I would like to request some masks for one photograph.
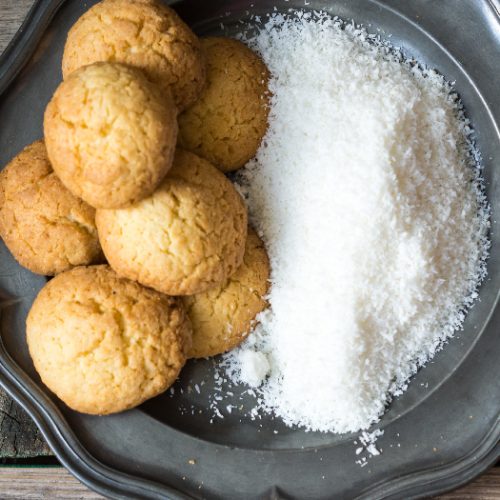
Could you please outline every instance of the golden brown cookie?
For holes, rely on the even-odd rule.
[[[219,283],[232,274],[242,263],[247,231],[247,212],[242,199],[230,181],[219,171],[209,163],[193,154],[177,149],[172,169],[152,196],[132,206],[121,209],[96,210],[96,223],[102,247],[110,264],[119,275],[132,279],[169,295],[182,295],[199,293]]]
[[[95,225],[95,210],[66,189],[52,170],[43,141],[38,141],[28,146],[11,161],[0,174],[0,235],[13,255],[19,263],[33,272],[45,275],[53,275],[76,266],[100,262],[104,259],[100,246]]]
[[[111,61],[124,63],[142,69],[150,80],[160,86],[165,94],[171,91],[178,109],[182,110],[194,103],[202,90],[205,80],[205,62],[200,49],[199,40],[173,10],[158,1],[150,0],[104,0],[94,6],[84,14],[70,30],[64,50],[62,66],[64,78],[80,67],[99,61]]]
[[[212,356],[223,353],[235,347],[241,343],[252,329],[256,315],[267,307],[267,303],[264,297],[268,292],[270,270],[268,257],[263,243],[254,231],[249,227],[243,263],[234,274],[223,283],[203,293],[189,296],[183,298],[193,329],[192,347],[188,356],[198,358]]]
[[[179,142],[181,146],[207,159],[224,171],[234,170],[242,166],[255,155],[267,128],[268,108],[268,97],[267,84],[269,77],[268,70],[260,58],[241,42],[229,38],[209,37],[201,40],[207,61],[207,83],[199,100],[179,117]]]
[[[31,357],[43,383],[71,408],[81,412],[102,415],[121,411],[134,407],[166,390],[176,379],[185,362],[191,328],[189,320],[179,300],[163,295],[124,278],[120,278],[107,266],[78,267],[59,275],[47,283],[37,297],[27,318],[27,340]]]
[[[171,166],[177,135],[176,109],[173,102],[161,95],[160,90],[146,79],[140,70],[117,63],[98,63],[81,68],[70,75],[57,89],[45,112],[44,125],[46,145],[54,170],[68,189],[94,207],[107,208],[124,206],[149,196],[161,181]]]

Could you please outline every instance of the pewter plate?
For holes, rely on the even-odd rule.
[[[488,265],[489,277],[480,290],[480,299],[468,316],[464,328],[428,366],[418,372],[406,393],[391,404],[377,428],[385,429],[377,444],[384,451],[361,468],[356,462],[356,436],[313,433],[287,428],[270,416],[254,421],[235,411],[211,422],[209,398],[213,388],[213,361],[192,362],[184,370],[173,397],[162,395],[134,410],[107,417],[92,417],[71,411],[42,385],[27,353],[24,322],[31,303],[46,279],[22,269],[0,243],[0,364],[0,384],[30,413],[61,462],[87,486],[111,498],[303,498],[405,498],[426,496],[457,487],[481,473],[499,457],[500,360],[500,310],[497,305],[500,280],[500,229],[496,222],[500,214],[500,74],[500,20],[497,0],[411,0],[312,0],[308,2],[270,0],[183,0],[171,3],[198,34],[234,34],[248,15],[292,8],[323,9],[346,20],[352,19],[403,49],[406,54],[438,70],[455,83],[476,132],[477,145],[482,154],[488,195],[492,206],[491,255]],[[43,110],[61,79],[60,64],[66,33],[76,20],[94,1],[65,0],[39,0],[0,61],[0,162],[2,166],[25,145],[41,137]],[[246,407],[252,403],[235,392],[235,402]],[[199,394],[188,387],[205,382]]]

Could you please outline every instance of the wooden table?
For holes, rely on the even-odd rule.
[[[33,499],[48,498],[92,500],[102,498],[89,490],[75,479],[64,469],[60,467],[2,467],[0,471],[0,498],[5,500],[9,499]],[[32,424],[28,416],[0,390],[0,456],[5,457],[50,455],[50,450],[37,430]],[[439,497],[440,499],[453,500],[500,500],[500,467],[496,467],[469,485],[454,492]],[[35,0],[0,0],[0,54],[17,30]]]

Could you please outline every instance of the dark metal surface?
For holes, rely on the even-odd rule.
[[[0,244],[0,287],[4,301],[1,310],[0,383],[31,414],[59,459],[83,482],[109,497],[164,498],[403,498],[433,494],[460,485],[481,472],[498,458],[500,379],[498,371],[500,311],[497,306],[500,277],[500,228],[493,222],[489,279],[480,290],[481,299],[470,312],[464,328],[428,366],[417,374],[408,391],[391,405],[379,426],[386,432],[378,443],[384,454],[371,459],[363,469],[355,463],[356,436],[310,433],[288,428],[268,416],[254,422],[235,411],[211,422],[208,398],[213,386],[212,361],[189,363],[173,397],[163,395],[134,410],[110,417],[90,417],[70,411],[41,384],[28,356],[24,335],[24,321],[30,305],[45,280],[19,267],[4,246]],[[477,144],[483,156],[488,192],[495,222],[500,215],[500,146],[498,126],[500,122],[500,94],[498,90],[500,51],[500,22],[492,3],[485,0],[413,0],[409,3],[398,0],[314,0],[305,8],[323,8],[338,16],[364,24],[412,56],[438,70],[455,83],[477,134]],[[95,2],[40,0],[32,11],[22,31],[0,61],[0,165],[4,165],[20,149],[42,135],[42,112],[61,78],[60,63],[66,33],[78,16]],[[264,13],[277,8],[304,7],[302,2],[274,0],[232,1],[185,0],[173,3],[180,14],[199,34],[234,33],[248,12]],[[201,394],[188,388],[203,381]]]

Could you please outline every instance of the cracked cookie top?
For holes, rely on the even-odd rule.
[[[221,284],[203,293],[182,298],[193,327],[192,346],[187,357],[203,358],[223,353],[234,348],[242,342],[250,332],[254,325],[256,316],[268,306],[264,297],[268,291],[270,270],[268,257],[263,243],[253,229],[248,228],[248,232],[243,263],[234,274]]]
[[[38,141],[28,146],[11,161],[0,174],[0,235],[13,255],[19,263],[33,272],[45,275],[54,275],[76,266],[100,262],[103,258],[94,221],[95,210],[66,189],[54,172],[48,159],[44,141]]]
[[[198,101],[179,117],[179,142],[182,147],[205,158],[224,171],[231,171],[241,167],[255,155],[267,130],[268,106],[268,85],[269,74],[265,65],[258,56],[242,43],[234,39],[218,37],[211,37],[200,40],[207,60],[207,84]]]
[[[97,208],[107,208],[124,206],[150,195],[171,167],[177,135],[176,109],[173,101],[162,96],[160,90],[146,79],[140,70],[117,63],[96,63],[73,72],[57,89],[45,111],[44,128],[47,151],[55,172],[68,189],[91,205]]]
[[[243,200],[229,180],[218,170],[208,162],[191,153],[178,149],[174,157],[173,167],[153,195],[131,206],[120,209],[104,209],[96,211],[96,223],[102,247],[110,264],[118,274],[170,295],[188,295],[202,292],[218,284],[234,273],[242,262],[247,232],[247,213]]]
[[[177,299],[166,296],[126,279],[118,277],[109,267],[104,266],[79,267],[59,275],[49,282],[39,293],[27,318],[27,340],[31,357],[43,383],[70,407],[80,412],[103,415],[125,410],[134,407],[166,390],[176,379],[185,362],[191,335],[191,326],[181,303]]]
[[[111,61],[124,63],[142,69],[150,80],[160,86],[166,94],[171,92],[179,110],[185,109],[196,101],[205,83],[205,64],[200,48],[199,40],[189,28],[172,9],[155,0],[104,0],[94,6],[81,16],[69,32],[64,51],[62,66],[64,78],[80,67],[99,61]]]

